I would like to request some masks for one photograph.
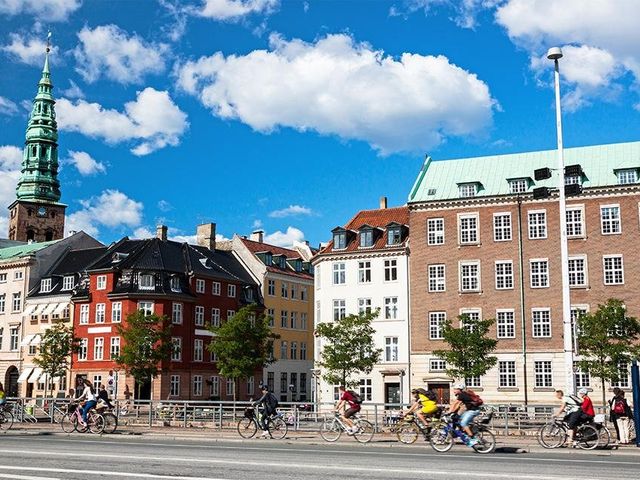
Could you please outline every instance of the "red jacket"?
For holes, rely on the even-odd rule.
[[[590,416],[595,416],[595,413],[592,401],[589,396],[585,396],[581,405],[582,411],[586,414]]]

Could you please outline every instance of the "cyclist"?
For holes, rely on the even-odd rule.
[[[574,440],[574,432],[579,423],[582,412],[581,406],[582,400],[574,395],[565,395],[563,391],[558,389],[555,393],[556,397],[563,402],[554,416],[563,418],[563,421],[567,422],[569,440],[574,448],[578,445]]]
[[[87,378],[83,380],[84,385],[84,389],[82,394],[76,400],[79,402],[83,400],[86,401],[82,407],[82,424],[85,428],[87,424],[87,415],[90,409],[95,407],[97,403],[97,398],[93,387],[91,383]]]
[[[428,391],[421,388],[419,389],[414,389],[410,392],[414,395],[414,402],[406,412],[403,412],[403,416],[415,412],[417,416],[424,425],[427,425],[427,416],[432,417],[438,412],[438,407],[435,401],[431,397],[436,395],[430,395]]]
[[[6,394],[2,383],[0,381],[0,410],[2,410],[6,401]]]
[[[466,387],[464,384],[460,384],[453,387],[454,394],[456,398],[449,407],[449,411],[452,413],[458,413],[464,405],[464,410],[460,416],[459,425],[468,436],[469,438],[469,446],[473,446],[478,442],[469,426],[475,417],[480,414],[479,406],[476,399],[471,394],[466,391]]]
[[[361,407],[352,393],[345,388],[344,384],[339,387],[340,398],[334,410],[338,413],[342,407],[345,411],[341,416],[341,418],[347,427],[347,434],[351,435],[355,432],[354,424],[351,418],[360,411]],[[346,408],[347,404],[349,408]]]
[[[269,391],[268,385],[264,384],[261,389],[262,393],[262,397],[255,402],[258,407],[262,406],[262,414],[260,417],[260,425],[263,431],[261,436],[266,437],[270,435],[267,426],[267,422],[269,418],[277,413],[278,401],[274,394]]]

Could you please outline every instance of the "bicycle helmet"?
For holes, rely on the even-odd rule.
[[[453,386],[453,389],[464,390],[466,388],[465,384],[457,384]]]
[[[578,393],[583,395],[587,395],[588,393],[588,389],[586,388],[583,388],[579,389]]]

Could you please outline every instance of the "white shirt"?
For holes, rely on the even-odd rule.
[[[88,401],[94,401],[97,399],[96,395],[92,392],[90,387],[87,386],[86,385],[80,398],[85,400]]]

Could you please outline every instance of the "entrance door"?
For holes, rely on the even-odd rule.
[[[437,397],[437,402],[439,405],[446,404],[450,403],[450,383],[428,383],[428,389],[434,391]]]
[[[18,370],[15,366],[11,366],[6,372],[5,383],[5,391],[7,397],[18,397],[18,382],[19,374]]]
[[[151,400],[151,380],[147,380],[142,382],[135,381],[135,395],[138,395],[137,399],[142,400]]]
[[[385,405],[385,409],[389,409],[391,408],[396,409],[401,407],[398,405],[387,405],[390,404],[401,404],[400,393],[400,383],[385,383]]]

